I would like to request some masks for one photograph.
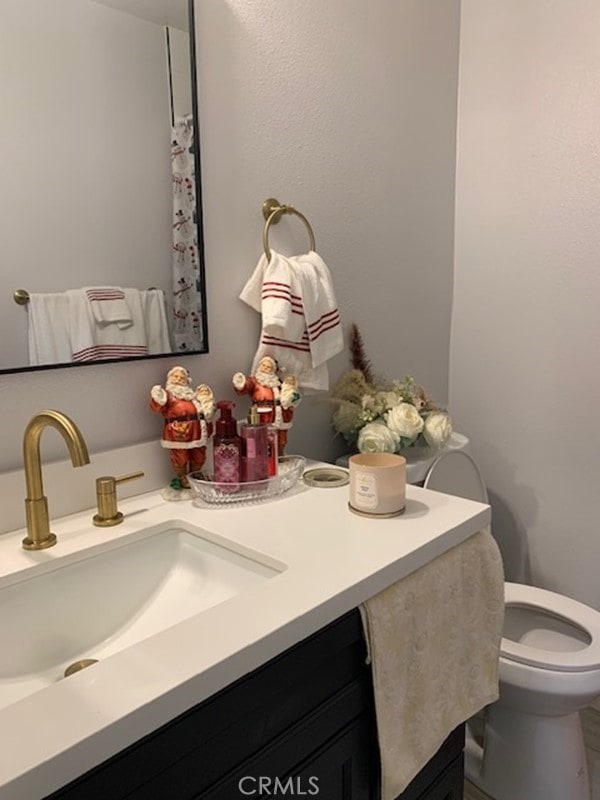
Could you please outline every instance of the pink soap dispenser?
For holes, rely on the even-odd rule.
[[[220,416],[215,425],[215,432],[213,444],[214,482],[231,484],[231,488],[219,487],[221,491],[236,491],[239,487],[241,463],[241,440],[237,432],[237,422],[232,416],[232,410],[235,404],[230,401],[219,401],[216,405],[220,412]]]
[[[269,448],[269,429],[267,425],[260,422],[259,413],[255,405],[250,407],[247,422],[241,425],[240,432],[242,441],[241,478],[243,482],[250,482],[266,480],[269,476],[269,460],[268,456]]]

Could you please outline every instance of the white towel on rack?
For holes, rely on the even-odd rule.
[[[145,321],[145,326],[148,354],[172,353],[173,349],[171,344],[166,313],[164,291],[157,289],[150,289],[140,291]],[[126,294],[130,291],[134,292],[138,290],[125,290]]]
[[[288,258],[272,250],[270,260],[262,254],[253,273],[240,294],[241,299],[262,315],[262,329],[266,334],[291,341],[300,341],[303,337],[305,330],[304,313],[299,280]]]
[[[240,294],[240,298],[262,315],[262,327],[258,348],[253,360],[252,372],[256,371],[260,359],[266,355],[274,356],[282,371],[295,374],[302,389],[316,391],[326,391],[329,387],[329,377],[326,361],[343,348],[343,336],[330,273],[322,259],[313,251],[301,256],[286,257],[272,250],[270,262],[262,255],[252,275]]]
[[[32,293],[29,297],[29,302],[27,307],[28,321],[28,334],[29,364],[33,366],[49,364],[66,363],[71,361],[71,345],[68,322],[68,301],[65,293]]]
[[[93,312],[97,324],[102,325],[116,324],[121,329],[125,329],[133,325],[133,319],[131,311],[125,299],[124,289],[118,287],[86,287],[85,290]]]
[[[124,330],[115,325],[99,325],[93,311],[85,288],[66,291],[68,302],[68,319],[71,336],[72,361],[81,362],[103,359],[120,358],[146,355],[148,353],[144,315],[140,291],[136,289],[125,290],[127,302],[132,316],[133,324]]]
[[[312,361],[312,366],[316,368],[327,361],[343,349],[343,336],[339,312],[329,269],[319,255],[313,251],[309,253],[291,258],[292,271],[298,279]]]

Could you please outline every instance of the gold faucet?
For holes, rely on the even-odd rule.
[[[59,411],[51,410],[43,410],[32,418],[25,429],[23,443],[24,464],[27,492],[25,503],[28,536],[22,540],[23,549],[36,550],[48,548],[56,544],[57,539],[55,534],[50,532],[47,500],[43,493],[42,470],[40,451],[40,440],[43,430],[48,426],[56,429],[64,438],[69,450],[73,466],[78,467],[89,463],[90,459],[85,441],[79,429],[71,419]]]

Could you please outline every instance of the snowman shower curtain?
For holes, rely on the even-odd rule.
[[[195,162],[193,148],[194,129],[191,117],[186,117],[175,122],[172,131],[172,145],[171,149],[173,189],[173,334],[176,352],[185,352],[203,349],[202,322],[201,318],[202,306],[196,212],[197,214],[195,175]]]

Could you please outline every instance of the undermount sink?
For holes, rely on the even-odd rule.
[[[17,582],[0,587],[0,709],[63,678],[65,670],[80,660],[100,660],[222,602],[282,572],[286,566],[265,555],[252,551],[242,551],[227,540],[183,522],[175,521],[142,531],[49,564],[44,564]]]

